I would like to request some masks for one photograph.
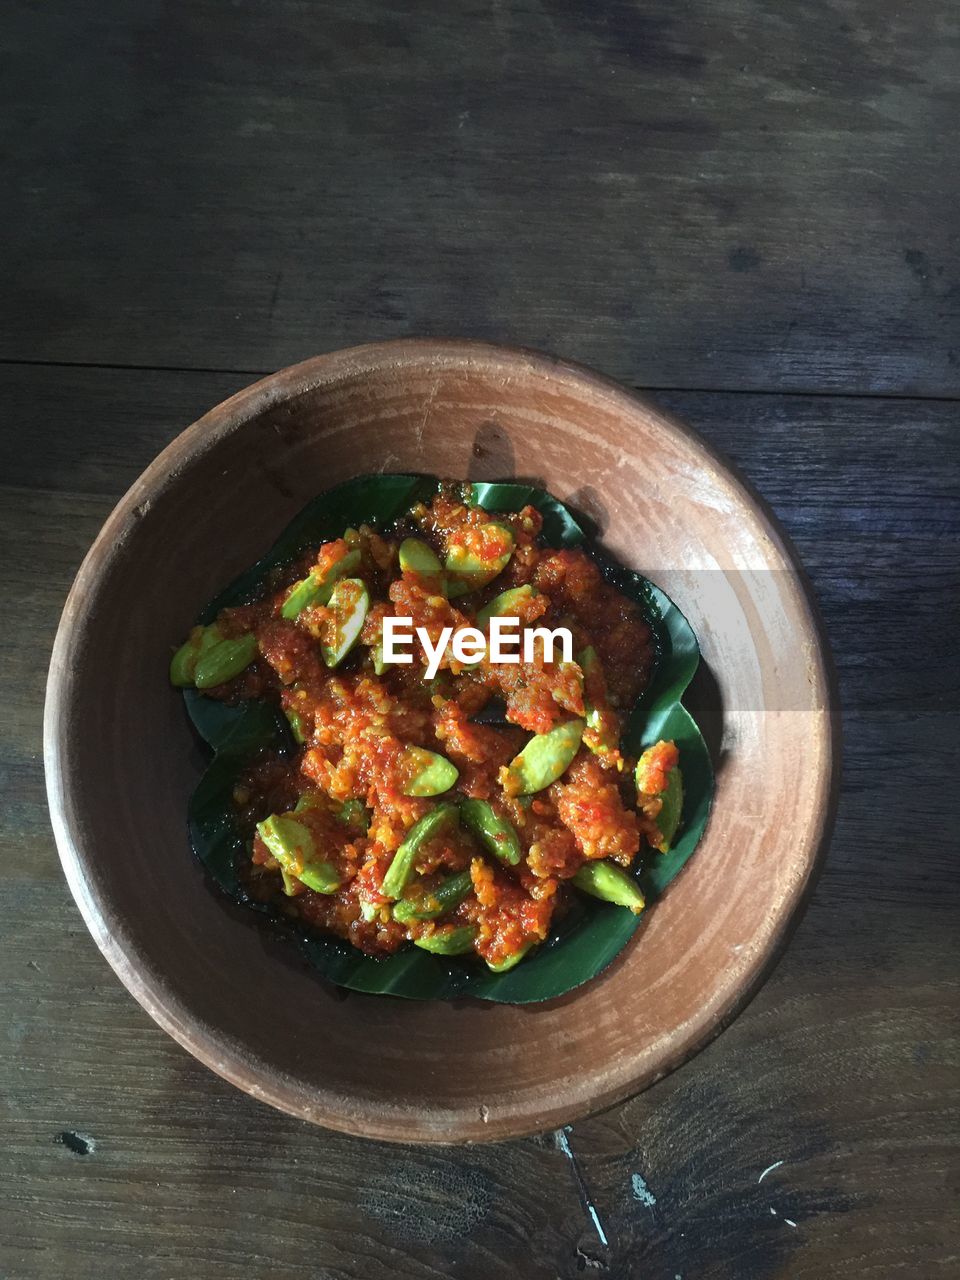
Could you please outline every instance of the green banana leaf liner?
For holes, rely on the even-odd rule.
[[[282,713],[265,702],[249,701],[230,706],[188,690],[184,694],[189,718],[215,755],[188,805],[189,830],[195,853],[219,887],[236,900],[273,916],[285,932],[293,932],[310,962],[329,982],[356,991],[418,999],[449,999],[465,996],[516,1004],[548,1000],[568,992],[600,974],[632,938],[642,920],[626,909],[580,895],[546,942],[505,975],[492,974],[476,957],[445,959],[410,946],[386,959],[371,958],[337,938],[296,930],[287,918],[245,897],[236,870],[248,853],[234,814],[232,791],[238,775],[264,748],[289,753],[296,749]],[[613,562],[591,547],[608,581],[641,605],[655,635],[657,657],[652,679],[627,720],[621,745],[632,756],[663,737],[677,743],[685,790],[681,829],[674,845],[666,855],[650,851],[636,877],[649,903],[655,901],[691,856],[705,828],[715,784],[708,750],[697,725],[680,701],[699,664],[699,650],[693,631],[677,607],[653,583]],[[431,499],[439,484],[432,476],[374,475],[353,479],[314,499],[286,529],[266,556],[210,602],[198,621],[209,624],[222,608],[249,602],[258,596],[268,571],[292,561],[304,549],[341,536],[345,528],[365,522],[382,530],[404,515],[415,502]],[[529,503],[543,514],[543,541],[555,549],[587,544],[587,535],[569,510],[544,490],[522,483],[473,483],[472,501],[489,512],[516,512]]]

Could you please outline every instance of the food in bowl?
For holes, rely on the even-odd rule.
[[[686,621],[656,588],[591,547],[570,511],[544,491],[520,484],[467,485],[424,477],[370,475],[322,496],[297,519],[266,559],[212,604],[171,661],[171,681],[186,690],[193,722],[218,754],[190,809],[193,844],[224,889],[293,928],[322,972],[344,986],[418,997],[466,994],[519,1002],[558,995],[601,971],[632,935],[646,904],[687,860],[706,821],[713,781],[703,740],[679,699],[696,666],[697,647]],[[499,644],[508,624],[515,646]]]

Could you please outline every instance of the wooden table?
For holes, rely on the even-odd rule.
[[[6,73],[2,81],[4,240],[0,274],[2,600],[0,1070],[3,1113],[2,1278],[464,1277],[551,1280],[588,1274],[661,1280],[960,1276],[960,1245],[949,1187],[957,1172],[958,592],[960,338],[959,15],[953,0],[809,0],[805,3],[531,0],[405,4],[389,0],[13,3],[5,10]],[[773,978],[739,1020],[696,1060],[638,1098],[561,1134],[463,1150],[368,1144],[294,1122],[231,1090],[158,1031],[115,979],[88,936],[62,879],[46,812],[41,761],[41,707],[49,648],[68,584],[104,516],[141,469],[188,422],[259,373],[327,349],[404,334],[469,335],[546,347],[649,390],[730,456],[771,504],[799,548],[823,606],[839,672],[846,734],[844,791],[831,855],[806,918]]]

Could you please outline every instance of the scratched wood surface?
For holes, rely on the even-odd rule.
[[[0,264],[0,590],[6,606],[0,636],[0,1279],[311,1277],[316,1280],[611,1276],[617,1280],[816,1280],[960,1275],[956,1201],[960,1073],[956,744],[960,727],[956,656],[960,591],[960,267],[956,231],[957,10],[949,1],[821,0],[796,4],[525,0],[403,5],[391,1],[68,5],[12,2],[6,10],[0,161],[7,215]],[[739,465],[792,533],[820,597],[837,662],[846,731],[844,789],[831,855],[807,915],[777,972],[746,1012],[696,1060],[637,1099],[561,1134],[463,1151],[369,1144],[292,1122],[227,1087],[155,1028],[114,978],[87,934],[59,872],[42,790],[40,716],[47,659],[61,604],[83,554],[116,498],[177,430],[262,370],[349,342],[410,333],[468,334],[547,346],[658,394]]]

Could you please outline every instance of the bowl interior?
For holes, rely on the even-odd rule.
[[[461,344],[410,342],[340,352],[282,372],[222,404],[174,442],[120,503],[85,562],[66,606],[50,672],[46,746],[51,810],[68,880],[95,937],[127,986],[165,1028],[210,1066],[251,1093],[297,1115],[352,1132],[393,1139],[439,1141],[493,1138],[550,1127],[627,1095],[660,1076],[706,1040],[755,987],[801,901],[829,825],[833,755],[827,683],[816,628],[788,551],[760,506],[694,436],[637,399],[587,372],[525,353]],[[610,551],[657,582],[684,609],[700,640],[707,671],[701,684],[716,715],[718,785],[713,814],[698,852],[609,971],[587,986],[546,1005],[428,1004],[333,992],[246,913],[224,903],[206,884],[185,837],[186,802],[207,762],[164,675],[171,650],[219,588],[261,556],[292,516],[317,493],[360,472],[418,471],[476,479],[521,477],[543,485],[593,520]]]

